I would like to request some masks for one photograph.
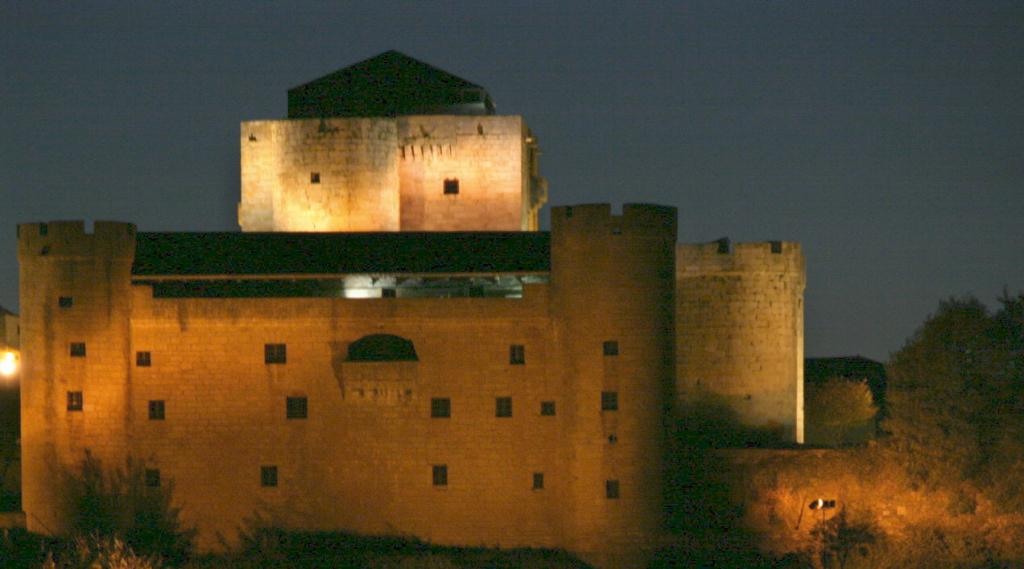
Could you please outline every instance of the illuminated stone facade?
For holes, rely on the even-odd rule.
[[[125,223],[97,222],[91,233],[78,221],[19,225],[23,359],[22,426],[24,505],[30,530],[51,533],[67,529],[62,471],[80,462],[86,451],[113,468],[132,457],[173,486],[185,523],[197,527],[203,550],[234,541],[240,528],[257,514],[285,527],[415,536],[434,543],[565,548],[607,568],[635,566],[660,543],[665,430],[675,401],[691,402],[695,387],[721,394],[747,426],[773,428],[782,441],[799,441],[802,430],[802,256],[796,243],[739,245],[734,250],[677,244],[677,211],[660,205],[626,205],[618,216],[605,204],[553,208],[551,233],[534,231],[542,181],[535,167],[535,143],[519,117],[446,115],[385,117],[342,117],[242,123],[242,230],[289,232],[217,234],[146,234]],[[459,194],[445,193],[445,179],[459,179]]]

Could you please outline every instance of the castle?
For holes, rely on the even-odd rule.
[[[23,502],[29,529],[51,534],[68,527],[63,471],[81,462],[86,450],[107,465],[123,465],[128,456],[145,463],[145,484],[158,487],[173,479],[175,501],[205,550],[234,539],[243,521],[257,513],[285,527],[412,535],[438,544],[562,547],[604,566],[625,566],[657,545],[662,516],[662,466],[671,415],[692,404],[716,403],[734,420],[789,442],[802,442],[804,260],[798,244],[789,242],[678,244],[675,208],[627,203],[618,215],[606,204],[553,207],[550,232],[538,231],[538,212],[548,197],[538,170],[538,142],[520,117],[497,115],[487,90],[396,52],[386,53],[289,91],[288,119],[241,123],[241,233],[145,233],[128,223],[96,222],[90,233],[81,222],[26,223],[17,227],[21,293]]]

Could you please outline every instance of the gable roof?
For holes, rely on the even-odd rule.
[[[426,114],[494,114],[494,103],[483,87],[392,49],[378,55],[288,90],[288,118],[363,117]]]

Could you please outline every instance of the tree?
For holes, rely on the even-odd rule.
[[[1010,509],[1024,511],[1024,499],[1018,490],[1024,489],[1024,391],[1024,294],[1013,298],[1004,293],[1001,309],[992,315],[976,298],[951,299],[940,303],[939,308],[892,358],[889,365],[890,416],[883,425],[889,436],[887,446],[893,459],[903,464],[915,480],[929,486],[965,487],[964,482],[972,482],[988,491],[1017,497],[1018,504],[1007,504]]]

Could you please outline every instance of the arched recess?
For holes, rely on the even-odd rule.
[[[419,361],[412,341],[395,335],[385,334],[375,334],[365,336],[349,345],[346,362],[376,362],[399,361]]]

